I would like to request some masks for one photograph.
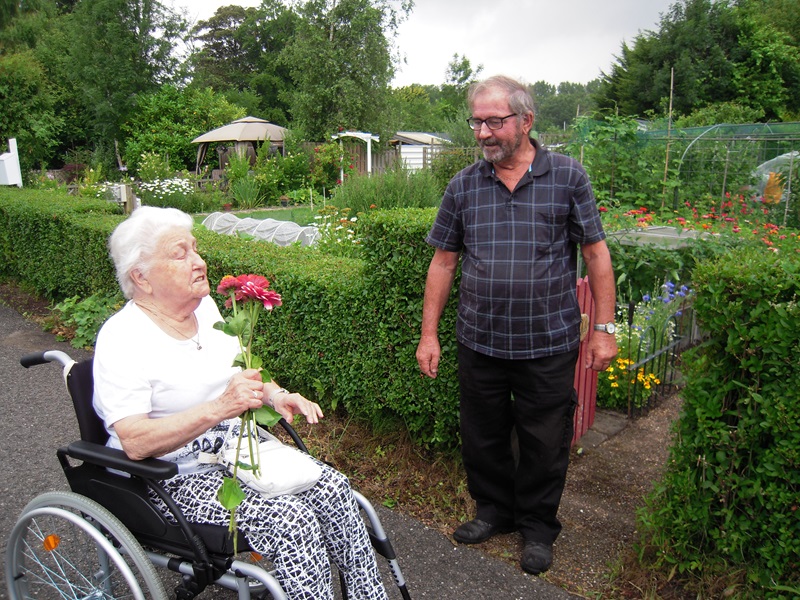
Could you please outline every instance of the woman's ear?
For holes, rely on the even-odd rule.
[[[150,294],[152,292],[152,288],[147,278],[140,269],[135,269],[130,272],[130,277],[136,288],[140,290],[146,294]]]

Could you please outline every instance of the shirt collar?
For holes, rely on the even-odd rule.
[[[549,172],[551,165],[549,155],[549,151],[539,143],[537,139],[530,137],[529,140],[535,149],[536,153],[528,175],[535,177],[541,176]],[[479,167],[483,175],[487,177],[491,177],[493,173],[493,165],[484,159],[482,159]]]

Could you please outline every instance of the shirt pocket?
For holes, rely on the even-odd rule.
[[[555,211],[536,211],[533,225],[534,233],[534,239],[538,247],[538,253],[551,251],[553,246],[563,242],[567,237],[568,212]]]

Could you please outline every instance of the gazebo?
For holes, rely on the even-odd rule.
[[[269,140],[270,144],[282,148],[287,129],[256,117],[248,116],[210,131],[196,138],[191,142],[198,144],[196,167],[196,173],[200,175],[200,167],[206,156],[209,145],[213,143],[219,143],[232,142],[234,151],[255,157],[255,144]],[[220,159],[220,168],[223,167],[221,154]]]

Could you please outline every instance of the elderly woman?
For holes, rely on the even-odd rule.
[[[212,328],[222,317],[210,294],[206,264],[197,252],[192,217],[175,209],[141,207],[115,229],[109,241],[110,251],[127,304],[102,327],[97,339],[94,361],[94,404],[110,435],[109,446],[123,449],[130,458],[158,457],[179,463],[179,475],[163,483],[191,522],[226,525],[230,514],[215,498],[224,476],[220,466],[200,463],[199,453],[216,451],[221,447],[230,423],[244,411],[269,403],[290,422],[295,414],[302,414],[312,424],[323,416],[320,407],[299,394],[287,392],[273,381],[263,383],[258,371],[230,367],[234,356],[239,352],[237,339]],[[333,597],[329,555],[343,573],[351,599],[387,599],[367,533],[346,476],[321,463],[323,476],[306,492],[269,498],[245,487],[246,498],[236,511],[237,528],[246,536],[252,548],[272,560],[280,582],[291,599],[318,600]]]

